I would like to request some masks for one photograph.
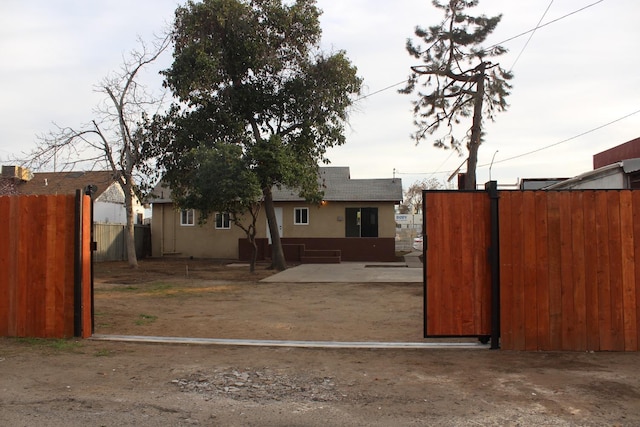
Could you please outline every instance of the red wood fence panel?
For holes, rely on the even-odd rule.
[[[499,205],[500,225],[501,327],[501,348],[517,350],[624,351],[638,351],[640,336],[640,266],[640,193],[627,190],[613,191],[587,191],[569,192],[501,192]]]
[[[74,196],[61,195],[57,196],[0,196],[0,272],[0,336],[58,338],[74,336],[74,323],[75,245],[75,219],[76,205]],[[90,215],[90,197],[82,196],[84,207],[82,217],[84,224],[82,261],[84,265],[81,285],[84,293],[90,293],[91,272],[90,257],[90,235],[86,230]],[[86,317],[91,308],[90,297],[82,314],[84,321],[81,334],[86,337],[91,320]]]
[[[425,241],[426,248],[425,321],[425,336],[478,336],[489,335],[491,331],[490,304],[491,300],[491,286],[487,253],[490,242],[490,204],[486,193],[444,192],[428,192],[425,198],[425,214],[427,235]]]

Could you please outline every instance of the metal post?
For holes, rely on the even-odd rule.
[[[491,235],[491,241],[489,251],[489,260],[491,268],[491,287],[492,291],[491,308],[491,349],[500,349],[500,286],[499,243],[499,195],[496,181],[490,181],[485,184],[485,191],[487,191],[490,199],[490,213]]]
[[[97,190],[97,187],[94,185],[88,185],[85,189],[85,194],[90,196],[91,200],[90,207],[90,266],[91,270],[90,275],[91,284],[90,282],[91,300],[91,334],[93,335],[95,332],[95,323],[94,318],[95,314],[94,307],[94,253],[96,249],[96,244],[94,238],[94,208],[93,197]]]

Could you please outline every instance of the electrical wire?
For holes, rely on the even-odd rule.
[[[527,152],[500,160],[492,162],[494,164],[503,163],[512,160],[516,159],[548,149],[565,143],[586,135],[601,129],[625,119],[634,115],[640,113],[640,109],[633,112],[586,131],[574,136],[552,144]],[[486,164],[478,165],[478,167],[485,167],[491,165],[488,163]]]
[[[537,29],[548,12],[553,3],[554,0],[551,0],[549,4],[541,17],[536,25],[535,29],[531,32],[529,37],[520,51],[511,67],[510,66],[509,72],[511,72],[527,47]]]

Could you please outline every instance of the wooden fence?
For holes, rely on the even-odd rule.
[[[640,191],[624,190],[584,190],[580,191],[499,191],[497,222],[487,230],[490,200],[486,193],[424,192],[424,205],[427,246],[425,269],[425,336],[481,336],[491,329],[493,337],[499,334],[501,348],[515,350],[638,351],[640,339]],[[499,237],[499,254],[493,278],[489,260],[491,253],[487,232]],[[499,329],[488,328],[487,321],[496,321]],[[491,279],[497,280],[496,291],[492,291]],[[499,304],[499,317],[492,312]]]
[[[425,305],[426,309],[425,336],[485,336],[491,333],[490,312],[491,291],[490,274],[486,251],[490,242],[489,204],[486,194],[479,192],[429,192],[426,206],[424,223],[427,231],[425,246],[430,249],[426,251],[426,274]]]
[[[500,192],[500,260],[502,349],[542,350],[609,351],[637,351],[640,331],[640,192],[620,191],[522,192]]]
[[[94,233],[94,240],[97,246],[94,256],[95,262],[112,261],[120,261],[127,260],[127,252],[125,240],[126,225],[120,224],[94,223],[93,227]],[[151,243],[150,226],[146,225],[134,225],[134,238],[137,258],[142,259],[151,255]]]
[[[0,298],[0,336],[19,337],[53,337],[90,336],[92,331],[91,300],[91,273],[90,220],[91,198],[78,194],[74,196],[0,196]]]

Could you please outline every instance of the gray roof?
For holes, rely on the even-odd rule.
[[[319,182],[324,192],[324,201],[370,202],[388,202],[401,203],[403,194],[401,178],[375,179],[350,179],[350,167],[319,167]],[[275,202],[296,201],[305,201],[298,194],[298,190],[283,187],[273,189],[273,196]],[[171,190],[160,182],[153,191],[152,203],[172,203]]]
[[[397,178],[393,179],[350,179],[350,167],[319,167],[319,181],[324,193],[324,200],[328,201],[373,202],[383,201],[401,203],[403,194],[401,179]],[[279,189],[275,188],[273,191],[274,201],[303,201],[296,190],[282,187],[284,188]]]

